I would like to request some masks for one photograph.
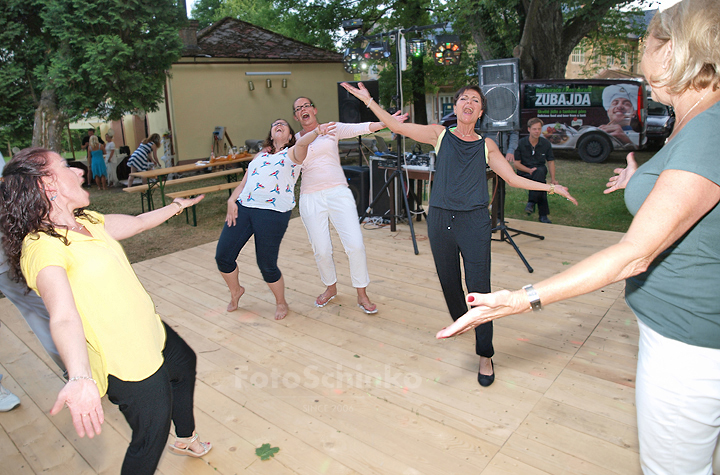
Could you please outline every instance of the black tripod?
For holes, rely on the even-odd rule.
[[[493,214],[497,208],[497,224],[491,232],[500,231],[500,238],[492,240],[508,242],[514,249],[526,267],[530,274],[534,271],[512,238],[514,236],[521,234],[544,240],[544,236],[527,232],[512,228],[507,227],[504,218],[505,194],[505,181],[500,177],[496,175],[497,182],[496,191],[496,198],[493,202]],[[503,154],[505,153],[503,142],[503,135],[502,131],[499,135],[498,144]],[[515,233],[511,236],[510,232]]]
[[[403,217],[407,216],[408,223],[410,228],[415,255],[419,254],[412,217],[406,191],[406,183],[402,168],[401,156],[403,157],[401,146],[401,137],[397,135],[397,144],[398,156],[396,160],[396,166],[392,173],[385,182],[368,207],[359,219],[361,224],[365,218],[376,203],[391,184],[395,185],[395,179],[399,177],[400,189],[402,194],[405,211],[405,215],[399,215],[395,214],[395,199],[391,200],[390,208],[393,213],[391,219],[393,220],[398,217]]]

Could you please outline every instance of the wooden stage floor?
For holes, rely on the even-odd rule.
[[[637,340],[636,319],[623,301],[623,283],[547,308],[540,313],[505,318],[495,324],[496,384],[484,389],[476,383],[477,359],[470,334],[439,342],[433,335],[450,321],[432,263],[425,223],[416,223],[420,255],[414,255],[408,226],[363,230],[372,282],[368,292],[381,309],[377,315],[365,315],[356,305],[345,255],[334,234],[340,294],[324,308],[315,308],[314,299],[323,290],[302,222],[294,218],[282,245],[280,257],[291,313],[284,321],[274,321],[274,300],[256,268],[253,245],[248,245],[238,260],[246,292],[236,313],[225,312],[229,294],[214,265],[215,242],[134,265],[135,269],[156,303],[158,312],[199,354],[195,409],[198,430],[204,440],[213,441],[214,449],[201,460],[164,454],[158,472],[165,474],[511,474],[640,474],[634,399]],[[67,410],[52,418],[47,414],[64,382],[21,317],[5,298],[0,301],[0,368],[5,386],[21,398],[21,406],[0,416],[0,473],[117,474],[131,432],[116,407],[104,399],[106,418],[102,435],[92,440],[77,438]],[[508,243],[492,243],[492,289],[521,287],[561,271],[594,251],[618,241],[621,234],[512,220],[510,226],[546,235],[544,240],[518,235],[515,240],[536,271],[530,275]],[[262,462],[254,450],[266,443],[280,449],[273,459]]]

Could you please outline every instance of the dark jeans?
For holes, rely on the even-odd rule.
[[[277,265],[280,244],[285,234],[292,211],[282,212],[266,209],[249,208],[238,204],[238,214],[235,226],[229,226],[225,223],[217,246],[215,259],[220,272],[227,274],[233,272],[237,266],[236,261],[240,252],[251,236],[255,235],[256,258],[258,266],[265,282],[270,283],[276,282],[283,276]]]
[[[547,197],[547,192],[530,190],[528,193],[528,202],[538,205],[539,216],[547,216],[549,213],[549,207]],[[531,174],[519,171],[518,170],[518,175],[541,183],[546,183],[547,171],[545,164],[537,167],[535,171]]]
[[[124,459],[121,472],[122,475],[152,475],[155,471],[167,442],[171,421],[175,424],[176,436],[182,438],[192,436],[195,428],[193,409],[196,372],[196,354],[178,334],[163,322],[167,337],[163,353],[164,361],[161,367],[152,375],[144,380],[136,382],[123,381],[111,375],[109,376],[107,393],[110,401],[117,405],[132,429],[132,438]]]
[[[428,214],[428,235],[436,268],[448,309],[453,320],[457,320],[468,311],[461,278],[460,256],[462,256],[465,274],[465,281],[468,292],[490,293],[490,266],[491,222],[488,210],[484,208],[471,211],[452,211],[434,207],[430,207]],[[490,322],[475,327],[476,345],[476,352],[479,356],[491,357],[495,354],[492,342],[494,324]]]

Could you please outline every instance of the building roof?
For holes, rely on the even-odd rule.
[[[264,29],[240,20],[226,17],[197,33],[197,44],[200,50],[194,52],[186,51],[182,56],[198,56],[198,53],[216,58],[229,58],[263,60],[280,60],[298,62],[342,62],[342,54],[312,46]]]

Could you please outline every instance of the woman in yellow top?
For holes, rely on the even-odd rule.
[[[175,424],[177,439],[169,449],[176,453],[199,457],[210,451],[210,444],[198,441],[194,430],[193,401],[196,359],[195,353],[176,333],[161,321],[149,296],[140,283],[118,241],[156,226],[203,198],[177,199],[166,207],[136,216],[99,214],[82,210],[89,205],[89,195],[82,187],[83,171],[70,167],[58,154],[42,148],[29,148],[20,152],[5,166],[0,187],[0,221],[5,238],[3,243],[11,268],[11,275],[20,282],[24,278],[28,286],[42,297],[50,315],[50,330],[69,377],[50,413],[55,415],[67,404],[79,437],[99,435],[104,418],[101,397],[105,394],[118,406],[133,430],[132,439],[123,463],[122,474],[153,474],[167,440],[171,420]]]

